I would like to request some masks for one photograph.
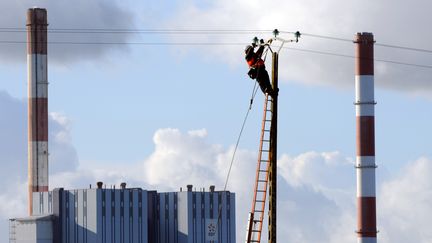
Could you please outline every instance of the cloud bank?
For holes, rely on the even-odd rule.
[[[204,4],[199,1],[187,1],[179,5],[177,12],[171,19],[165,22],[165,26],[190,29],[206,29],[271,30],[276,28],[280,30],[291,31],[299,31],[303,33],[344,38],[351,40],[356,32],[373,32],[378,43],[382,43],[427,49],[432,39],[432,35],[424,30],[430,19],[429,10],[432,6],[431,1],[421,0],[413,4],[402,1],[362,1],[358,0],[350,1],[331,0],[323,2],[310,1],[274,0],[265,3],[255,0],[251,1],[237,0],[223,0]],[[295,50],[283,50],[280,57],[279,71],[283,81],[297,82],[312,85],[328,85],[340,88],[353,86],[354,64],[354,58],[331,56]],[[378,87],[429,96],[432,94],[432,84],[430,80],[430,69],[406,66],[376,61],[376,81]],[[349,41],[339,41],[320,38],[304,35],[297,44],[288,43],[287,46],[304,50],[312,50],[354,56],[354,44]],[[430,53],[416,52],[375,46],[376,59],[427,65],[431,64]],[[218,46],[211,50],[207,48],[202,50],[206,55],[236,65],[243,65],[243,46]],[[242,43],[250,41],[254,36],[240,35],[210,36],[201,36],[201,41]],[[260,33],[255,33],[262,38],[270,38],[271,35],[264,36]],[[282,33],[281,38],[291,38],[291,36]],[[415,37],[409,34],[405,30],[411,33],[416,33]]]
[[[114,1],[105,1],[99,0],[93,1],[79,0],[72,2],[65,0],[59,0],[55,1],[41,1],[37,7],[46,8],[48,12],[48,17],[49,29],[78,29],[73,33],[48,32],[48,41],[52,42],[48,47],[48,53],[50,61],[54,64],[60,64],[64,65],[79,61],[88,60],[93,60],[101,58],[113,51],[128,51],[127,45],[110,45],[92,44],[88,45],[74,44],[55,44],[55,42],[69,42],[73,43],[86,42],[94,43],[109,42],[121,43],[126,42],[132,37],[127,33],[117,34],[82,33],[82,29],[129,29],[133,28],[134,22],[134,15],[128,10]],[[28,0],[21,1],[1,1],[0,7],[7,10],[0,15],[0,21],[8,25],[3,27],[15,28],[25,28],[26,15],[27,9],[34,6],[34,1]],[[0,43],[0,51],[2,54],[0,61],[5,62],[25,62],[27,57],[26,48],[25,44],[19,43]],[[26,41],[26,32],[13,32],[0,30],[0,41],[16,41],[21,42]]]
[[[98,165],[88,161],[78,163],[78,159],[70,135],[70,122],[64,114],[51,113],[50,118],[50,187],[82,188],[101,180],[108,185],[117,185],[125,180],[129,185],[162,191],[173,191],[192,183],[197,189],[215,184],[217,190],[222,190],[234,148],[210,143],[207,139],[207,131],[203,129],[186,132],[171,128],[157,130],[153,137],[154,151],[140,162],[134,164]],[[283,226],[278,229],[278,237],[289,242],[321,242],[342,243],[356,241],[355,174],[352,159],[337,152],[319,152],[311,151],[296,155],[282,154],[278,160],[278,223]],[[432,238],[428,215],[432,210],[432,160],[428,158],[419,158],[402,169],[399,176],[388,179],[377,187],[378,197],[378,214],[379,240],[384,243],[429,242]],[[0,117],[0,134],[5,134],[0,139],[0,159],[3,167],[0,174],[7,186],[0,194],[0,242],[8,242],[7,218],[23,216],[26,214],[26,120],[26,102],[10,97],[6,92],[0,92],[0,107],[4,115]],[[256,152],[240,149],[237,153],[227,189],[236,193],[237,241],[242,243],[245,233],[247,217],[252,198],[252,187],[255,174]]]
[[[25,216],[27,209],[26,205],[27,199],[27,116],[27,102],[12,97],[4,91],[0,91],[0,109],[3,113],[0,117],[0,160],[1,164],[0,177],[6,186],[4,190],[0,193],[0,217],[0,236],[1,234],[0,242],[7,242],[8,233],[7,220],[8,218]],[[70,140],[70,131],[67,125],[67,118],[62,115],[55,113],[51,113],[49,117],[49,146],[50,156],[49,165],[51,174],[67,171],[73,171],[78,165],[78,158],[77,153]]]

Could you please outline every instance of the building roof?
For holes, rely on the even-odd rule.
[[[52,220],[54,216],[51,214],[44,214],[40,215],[36,215],[20,218],[9,219],[12,221],[25,222],[45,221],[50,221]]]

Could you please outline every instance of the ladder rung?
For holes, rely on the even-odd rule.
[[[258,180],[258,182],[267,182],[267,180]]]

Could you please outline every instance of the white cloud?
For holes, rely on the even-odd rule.
[[[134,15],[122,5],[116,3],[116,1],[104,1],[98,0],[94,1],[78,0],[73,2],[73,4],[66,0],[58,0],[54,1],[39,1],[38,6],[47,9],[49,29],[128,29],[133,28]],[[50,44],[48,50],[49,59],[51,63],[64,65],[73,62],[97,59],[103,57],[113,50],[128,51],[127,45],[98,45]],[[132,36],[126,33],[116,34],[60,33],[48,32],[49,42],[127,42]],[[32,8],[35,4],[33,0],[24,0],[20,1],[1,1],[0,6],[3,9],[7,9],[0,17],[0,22],[8,24],[3,27],[25,28],[26,13],[28,8]],[[1,56],[0,61],[7,62],[15,61],[26,62],[26,50],[25,44],[6,44],[2,43],[0,47]],[[4,41],[26,41],[26,33],[20,32],[3,32],[0,32],[0,39]]]
[[[308,152],[295,156],[282,154],[279,160],[278,200],[279,216],[279,225],[283,225],[279,231],[279,238],[291,242],[323,242],[342,243],[356,240],[356,223],[355,172],[352,159],[344,157],[338,152]],[[212,184],[223,185],[233,150],[207,143],[205,136],[193,136],[194,132],[183,133],[176,129],[160,129],[154,135],[155,151],[144,163],[150,186],[170,190],[177,190],[179,186],[191,183],[198,187]],[[380,242],[395,243],[411,242],[415,238],[414,242],[429,242],[432,232],[428,226],[428,214],[431,210],[431,161],[423,157],[402,170],[403,175],[378,185],[378,227],[381,233],[378,235]],[[228,189],[237,194],[237,241],[242,242],[244,237],[246,220],[252,198],[252,188],[254,176],[256,152],[240,150],[234,164]]]
[[[278,199],[279,225],[278,238],[297,243],[316,242],[342,243],[356,240],[355,175],[352,159],[345,157],[338,152],[317,152],[311,151],[294,156],[283,154],[279,157]],[[198,189],[212,185],[216,185],[217,190],[222,190],[234,147],[225,148],[207,141],[207,131],[203,129],[185,132],[175,129],[167,128],[156,131],[153,138],[155,146],[154,152],[140,163],[133,164],[129,163],[126,168],[123,163],[105,164],[100,162],[82,161],[78,166],[72,167],[62,164],[58,170],[50,174],[50,187],[82,188],[99,181],[105,182],[107,187],[125,181],[130,185],[162,191],[166,190],[171,191],[192,183]],[[379,241],[385,243],[422,242],[430,242],[432,232],[429,227],[428,212],[432,211],[431,169],[432,161],[427,158],[421,158],[403,169],[400,176],[391,179],[378,186],[378,213]],[[238,149],[227,189],[236,193],[237,241],[242,242],[244,237],[247,218],[252,198],[252,187],[255,174],[256,152]],[[9,187],[0,194],[0,217],[4,220],[0,224],[0,233],[5,236],[0,242],[7,242],[7,230],[6,218],[26,215],[26,183],[25,176],[20,174],[25,173],[25,160],[20,171],[7,168],[0,172]],[[25,103],[12,98],[4,93],[0,93],[0,108],[4,108],[7,119],[0,119],[1,124],[13,125],[12,119],[22,119],[25,114]],[[54,112],[50,117],[52,126],[56,132],[50,133],[51,143],[67,143],[73,149],[69,135],[70,124],[66,116]],[[25,148],[25,139],[13,145],[24,150],[8,157],[0,158],[4,161],[16,161],[24,159]],[[19,134],[21,129],[25,130],[25,122],[12,128],[14,134]],[[55,135],[63,131],[67,134],[57,141]],[[54,153],[69,154],[57,146],[58,151],[50,151]],[[15,116],[11,113],[16,109],[20,111]],[[3,136],[0,145],[8,141]],[[2,151],[0,157],[9,154]],[[6,126],[0,126],[4,131]]]
[[[153,139],[155,146],[155,152],[145,161],[143,170],[147,179],[150,184],[167,186],[172,189],[177,188],[179,181],[190,184],[206,184],[217,179],[216,169],[218,165],[218,156],[222,151],[220,146],[206,143],[203,131],[192,131],[185,135],[176,129],[163,129],[156,131]]]
[[[378,43],[382,43],[407,46],[427,49],[432,39],[432,35],[425,30],[430,19],[429,10],[432,6],[431,1],[421,0],[413,4],[403,1],[362,1],[358,0],[352,1],[329,0],[320,2],[314,1],[272,0],[264,3],[259,1],[229,0],[222,0],[201,5],[200,1],[188,1],[179,6],[178,13],[165,23],[165,26],[192,29],[275,29],[293,31],[352,39],[355,32],[373,32]],[[349,87],[353,86],[354,64],[354,59],[315,54],[292,50],[284,50],[280,57],[279,71],[282,81],[291,81],[317,85],[329,85],[339,88]],[[401,91],[430,96],[432,92],[432,85],[429,81],[430,69],[425,69],[402,66],[383,62],[376,62],[376,74],[377,86]],[[304,35],[298,44],[287,44],[291,47],[303,49],[308,49],[354,56],[354,44],[350,42],[345,42],[316,38]],[[375,46],[376,58],[397,61],[430,65],[430,55],[419,52],[412,52]],[[243,48],[239,46],[218,46],[212,49],[206,48],[201,50],[208,57],[215,57],[233,65],[243,64]],[[196,40],[216,42],[248,42],[254,37],[240,34],[236,35],[192,37]],[[290,38],[290,36],[282,34],[281,38]],[[272,36],[268,35],[261,38],[269,38]],[[406,33],[416,33],[415,36]]]
[[[388,181],[384,182],[379,193],[377,198],[379,211],[378,226],[382,236],[388,242],[413,242],[426,243],[432,241],[432,231],[430,225],[431,221],[430,217],[432,210],[432,160],[428,158],[422,158],[410,163],[402,170],[400,175]]]
[[[72,144],[70,126],[70,122],[68,118],[63,114],[52,112],[49,115],[50,121],[49,119],[50,147],[50,153],[49,162],[50,173],[54,173],[64,171],[73,171],[78,165],[78,156],[76,151]]]
[[[0,160],[2,167],[0,171],[0,177],[5,187],[0,193],[0,242],[8,242],[8,233],[7,218],[26,216],[27,210],[27,137],[26,133],[27,129],[27,102],[12,97],[4,91],[0,91],[0,109],[3,113],[0,117]],[[70,131],[64,122],[68,119],[55,113],[50,115],[49,120],[49,144],[50,156],[49,161],[51,174],[63,171],[73,171],[77,165],[78,161],[77,154],[69,139],[62,139],[65,137],[69,138]]]
[[[353,161],[349,158],[345,158],[338,152],[326,152],[320,153],[311,151],[299,155],[293,158],[285,154],[282,155],[279,160],[280,174],[289,185],[294,188],[305,187],[310,188],[315,191],[322,194],[330,200],[332,200],[341,206],[350,204],[353,196],[355,196],[355,182],[354,178],[355,174]]]
[[[331,233],[334,229],[327,226],[339,223],[338,218],[343,216],[344,208],[353,208],[352,201],[349,197],[356,194],[348,192],[355,181],[352,161],[343,157],[337,152],[323,153],[310,152],[296,156],[293,160],[289,155],[282,155],[279,161],[279,172],[281,176],[279,180],[279,225],[284,225],[279,232],[281,238],[286,239],[291,242],[315,242],[325,239],[330,239]],[[150,185],[155,188],[163,188],[167,190],[178,190],[178,187],[192,184],[197,187],[215,184],[218,190],[223,187],[233,151],[233,147],[226,149],[218,145],[209,144],[206,140],[206,136],[195,136],[196,131],[183,133],[177,129],[159,129],[154,136],[155,150],[144,163],[144,171]],[[244,240],[247,217],[251,205],[256,164],[256,153],[251,151],[239,150],[235,160],[227,189],[236,193],[237,205],[237,239],[239,243]],[[352,229],[347,233],[355,240],[354,230],[356,225],[351,225]],[[336,173],[346,173],[348,168],[348,175],[336,177]],[[343,181],[339,187],[331,188],[339,182]],[[293,174],[294,180],[288,179]],[[351,206],[340,207],[347,204]],[[262,237],[266,238],[266,232]]]

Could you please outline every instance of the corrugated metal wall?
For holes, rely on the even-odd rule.
[[[217,224],[216,229],[215,236],[210,238],[216,242],[231,243],[235,243],[235,194],[228,192],[191,192],[179,192],[159,193],[158,198],[159,204],[158,217],[159,233],[160,239],[159,243],[209,243],[208,228],[211,224]]]
[[[222,243],[235,243],[235,194],[228,192],[195,192],[189,191],[160,193],[138,189],[92,189],[70,190],[56,189],[51,192],[34,193],[33,212],[39,214],[53,214],[55,220],[54,227],[58,227],[54,233],[54,237],[63,243],[206,243],[212,241]]]

